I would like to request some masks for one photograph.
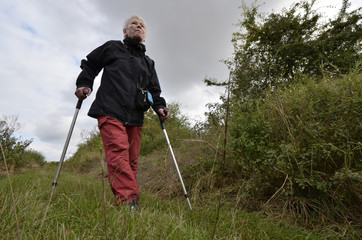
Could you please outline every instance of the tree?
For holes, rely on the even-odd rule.
[[[360,58],[361,54],[361,44],[362,32],[361,19],[360,8],[351,12],[346,12],[350,4],[348,0],[343,0],[343,5],[336,19],[321,27],[325,29],[319,36],[317,40],[315,41],[319,51],[320,55],[319,55],[322,72],[322,74],[326,72],[342,74],[348,73],[350,70]]]
[[[4,150],[4,152],[8,164],[17,167],[22,165],[21,155],[27,147],[31,144],[33,140],[25,140],[23,141],[13,135],[15,131],[19,129],[20,125],[16,116],[4,116],[2,121],[0,119],[0,142]]]
[[[247,206],[259,206],[277,198],[293,211],[307,210],[301,214],[327,216],[326,211],[332,217],[342,212],[347,216],[351,213],[351,219],[359,219],[353,212],[355,207],[360,205],[360,172],[361,146],[358,140],[361,127],[357,124],[360,117],[361,75],[361,41],[362,33],[360,8],[348,13],[349,0],[345,0],[337,18],[326,23],[321,23],[322,16],[313,9],[315,1],[303,1],[293,4],[291,8],[280,13],[262,14],[258,12],[258,6],[243,6],[243,18],[238,24],[241,30],[233,34],[234,53],[232,58],[224,61],[233,72],[231,85],[232,93],[230,123],[228,167],[223,171],[230,189],[234,184],[242,194]],[[209,113],[207,113],[208,133],[215,129],[218,125],[222,126],[227,102],[223,95],[220,104],[209,105]],[[213,79],[205,79],[208,85],[226,86],[225,82],[218,83]]]
[[[362,33],[360,8],[348,13],[349,0],[343,0],[343,5],[336,19],[324,24],[320,22],[322,16],[313,9],[315,0],[303,1],[292,5],[289,10],[284,10],[280,13],[262,14],[258,12],[258,6],[243,6],[243,18],[237,25],[241,30],[233,34],[232,42],[234,46],[234,54],[233,59],[224,62],[234,70],[234,94],[240,101],[249,96],[256,96],[264,93],[267,89],[296,81],[296,77],[302,74],[319,77],[329,74],[346,74],[355,64],[361,56],[360,44]]]

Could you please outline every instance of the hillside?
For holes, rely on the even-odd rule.
[[[50,203],[48,203],[51,193],[51,184],[56,170],[53,166],[37,170],[30,170],[25,173],[12,176],[15,202],[12,201],[8,180],[4,177],[0,177],[0,186],[1,192],[0,199],[3,204],[0,211],[1,227],[0,234],[2,239],[110,239],[211,239],[215,222],[217,204],[210,202],[206,205],[193,198],[192,202],[195,211],[191,213],[182,198],[165,199],[142,190],[142,207],[138,213],[132,215],[127,208],[114,208],[112,194],[106,186],[104,195],[102,182],[89,177],[63,171],[59,183],[55,189]],[[260,213],[250,213],[236,209],[231,205],[225,205],[222,210],[218,222],[219,226],[214,239],[340,239],[340,235],[331,231],[309,230],[290,224],[286,221],[273,220]],[[14,203],[17,210],[17,220],[16,220],[13,207]]]
[[[184,116],[178,112],[178,105],[170,107],[175,109],[173,118],[166,124],[185,183],[192,201],[207,206],[215,204],[218,200],[221,191],[223,204],[232,206],[236,209],[262,213],[269,217],[286,220],[310,229],[332,227],[337,233],[357,231],[359,235],[362,227],[359,208],[361,201],[361,133],[361,74],[357,70],[340,78],[315,79],[305,78],[299,83],[277,90],[270,91],[265,97],[232,106],[233,114],[230,120],[226,160],[222,158],[223,126],[210,124],[192,128],[179,124],[187,122]],[[149,113],[149,117],[144,127],[144,147],[141,151],[139,178],[141,188],[150,193],[168,199],[178,198],[183,200],[183,193],[163,135],[158,124],[157,117]],[[105,156],[99,151],[101,144],[99,136],[96,132],[90,135],[88,140],[79,145],[79,151],[64,164],[66,169],[101,179],[101,163]]]
[[[102,166],[105,160],[98,131],[91,132],[86,140],[78,145],[78,151],[65,163],[53,196],[51,194],[51,185],[56,169],[56,164],[31,164],[32,160],[22,159],[22,166],[36,166],[35,170],[18,169],[11,176],[14,192],[12,200],[9,181],[4,173],[0,178],[2,209],[0,214],[3,227],[0,232],[4,239],[14,239],[18,230],[23,239],[47,239],[105,239],[106,234],[110,239],[210,239],[215,234],[215,239],[355,239],[362,237],[360,212],[358,208],[361,200],[361,135],[362,77],[358,70],[340,78],[328,78],[321,80],[304,79],[301,83],[269,92],[264,98],[233,106],[234,113],[231,118],[225,162],[222,156],[223,125],[211,125],[210,121],[202,125],[190,127],[187,118],[180,113],[178,104],[170,105],[173,115],[166,125],[194,210],[189,212],[168,148],[156,117],[151,111],[147,113],[143,134],[143,146],[140,159],[139,178],[141,193],[141,211],[135,215],[130,215],[126,208],[115,209],[112,195],[106,181],[106,174]],[[107,196],[104,201],[103,188]],[[16,220],[14,206],[18,215]]]

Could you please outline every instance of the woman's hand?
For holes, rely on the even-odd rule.
[[[158,108],[158,113],[160,117],[163,122],[167,120],[169,118],[170,114],[167,108],[160,108],[159,110]]]
[[[83,100],[88,97],[91,93],[92,92],[90,88],[85,87],[81,87],[77,89],[76,88],[75,94],[79,100]]]

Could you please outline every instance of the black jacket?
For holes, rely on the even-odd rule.
[[[156,113],[159,108],[166,107],[165,99],[160,97],[161,91],[157,75],[155,69],[154,61],[144,54],[146,50],[144,45],[128,38],[124,38],[124,42],[112,40],[107,42],[94,50],[87,56],[87,60],[83,59],[80,66],[82,70],[77,79],[76,84],[77,88],[82,87],[88,87],[92,89],[94,80],[98,73],[103,69],[101,84],[97,92],[95,101],[91,105],[88,115],[95,118],[102,116],[110,116],[116,118],[125,125],[136,126],[143,126],[144,112],[136,109],[135,105],[136,101],[137,83],[149,91],[152,95],[154,102],[153,108]]]

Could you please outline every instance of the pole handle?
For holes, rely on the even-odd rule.
[[[162,128],[163,131],[165,128],[164,122],[162,120],[160,115],[158,115],[161,128]],[[168,111],[168,109],[167,108],[163,108],[164,110],[165,115],[167,115]]]
[[[83,88],[83,94],[86,98],[87,97],[90,91],[90,89],[88,88]],[[80,109],[82,105],[83,100],[84,99],[80,100],[82,99],[79,99],[76,106],[76,109]]]

